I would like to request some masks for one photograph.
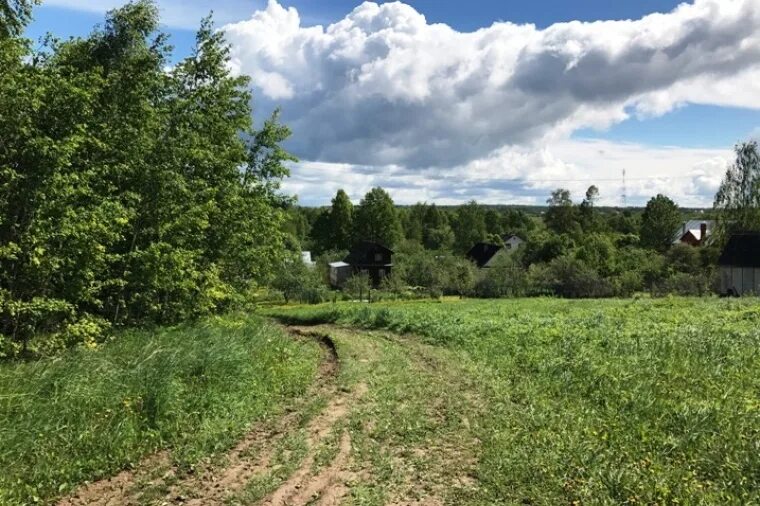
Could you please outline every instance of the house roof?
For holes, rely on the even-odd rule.
[[[682,240],[687,234],[691,234],[696,240],[700,241],[702,240],[701,233],[701,229],[690,229],[686,231],[686,233],[681,236]]]
[[[726,245],[719,259],[719,264],[726,266],[749,267],[760,268],[760,232],[745,233],[733,234]]]
[[[359,265],[374,264],[374,262],[367,260],[373,257],[375,253],[385,253],[392,255],[394,252],[390,249],[378,243],[367,241],[363,241],[356,244],[344,260],[344,262],[353,265]]]
[[[715,220],[690,220],[682,224],[674,234],[673,239],[673,243],[681,242],[680,241],[687,233],[691,232],[694,237],[698,240],[702,241],[701,232],[701,224],[707,224],[707,235],[710,236],[715,224]]]
[[[486,265],[502,247],[502,246],[480,242],[471,247],[466,256],[471,260],[476,263],[477,267],[482,267]]]

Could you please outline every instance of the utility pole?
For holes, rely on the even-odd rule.
[[[622,193],[621,197],[622,203],[622,207],[625,208],[627,207],[627,197],[626,176],[626,169],[622,169]]]

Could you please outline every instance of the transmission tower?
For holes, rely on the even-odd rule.
[[[627,207],[627,198],[626,177],[626,171],[624,168],[622,171],[622,192],[621,197],[623,209]]]

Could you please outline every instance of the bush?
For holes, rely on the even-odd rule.
[[[714,276],[703,274],[691,274],[678,272],[671,276],[652,285],[652,296],[662,296],[670,294],[686,296],[702,296],[711,293],[714,288]]]
[[[474,296],[484,298],[517,297],[526,295],[528,289],[527,272],[516,263],[505,263],[482,271],[475,284],[474,289]]]
[[[614,292],[612,284],[606,279],[601,277],[596,271],[579,260],[571,257],[561,257],[552,261],[548,267],[549,282],[555,294],[562,297],[571,298],[596,298],[612,296]]]
[[[615,295],[621,297],[631,297],[636,292],[643,290],[644,286],[643,281],[643,277],[639,272],[631,271],[627,271],[610,279],[613,289]]]
[[[39,347],[30,341],[37,335],[37,342],[50,341],[47,346],[54,348],[61,344],[65,345],[71,336],[66,336],[66,332],[69,325],[75,322],[75,310],[72,305],[62,300],[36,297],[29,301],[13,300],[7,295],[0,297],[0,335],[0,358],[14,358],[21,355],[37,354]],[[102,337],[98,332],[96,339]],[[77,329],[71,329],[76,335]]]

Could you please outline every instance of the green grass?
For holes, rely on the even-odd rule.
[[[236,316],[215,318],[201,324],[161,330],[128,332],[95,349],[77,349],[59,357],[30,363],[0,363],[0,505],[46,502],[85,481],[113,475],[119,470],[136,464],[145,456],[160,449],[171,448],[174,462],[187,467],[205,456],[230,448],[252,422],[278,414],[289,400],[304,393],[315,377],[320,351],[316,344],[290,340],[276,328],[256,318]]]
[[[760,502],[760,305],[757,300],[665,299],[572,301],[547,299],[487,301],[463,301],[325,305],[271,310],[288,321],[325,322],[412,334],[462,360],[449,359],[449,365],[466,387],[447,388],[445,379],[436,385],[448,405],[471,392],[482,407],[465,428],[456,421],[457,432],[472,432],[479,442],[475,475],[477,494],[459,498],[456,503],[605,504],[748,504]],[[433,424],[429,413],[409,411],[415,405],[411,377],[401,392],[409,398],[402,404],[383,405],[355,424],[386,420],[395,432],[379,435],[385,449],[418,445],[432,431],[445,429],[446,418]],[[392,402],[393,374],[387,374],[387,384],[378,387]],[[419,391],[429,399],[430,386]],[[457,411],[444,405],[444,414]],[[388,458],[390,449],[375,459]]]

